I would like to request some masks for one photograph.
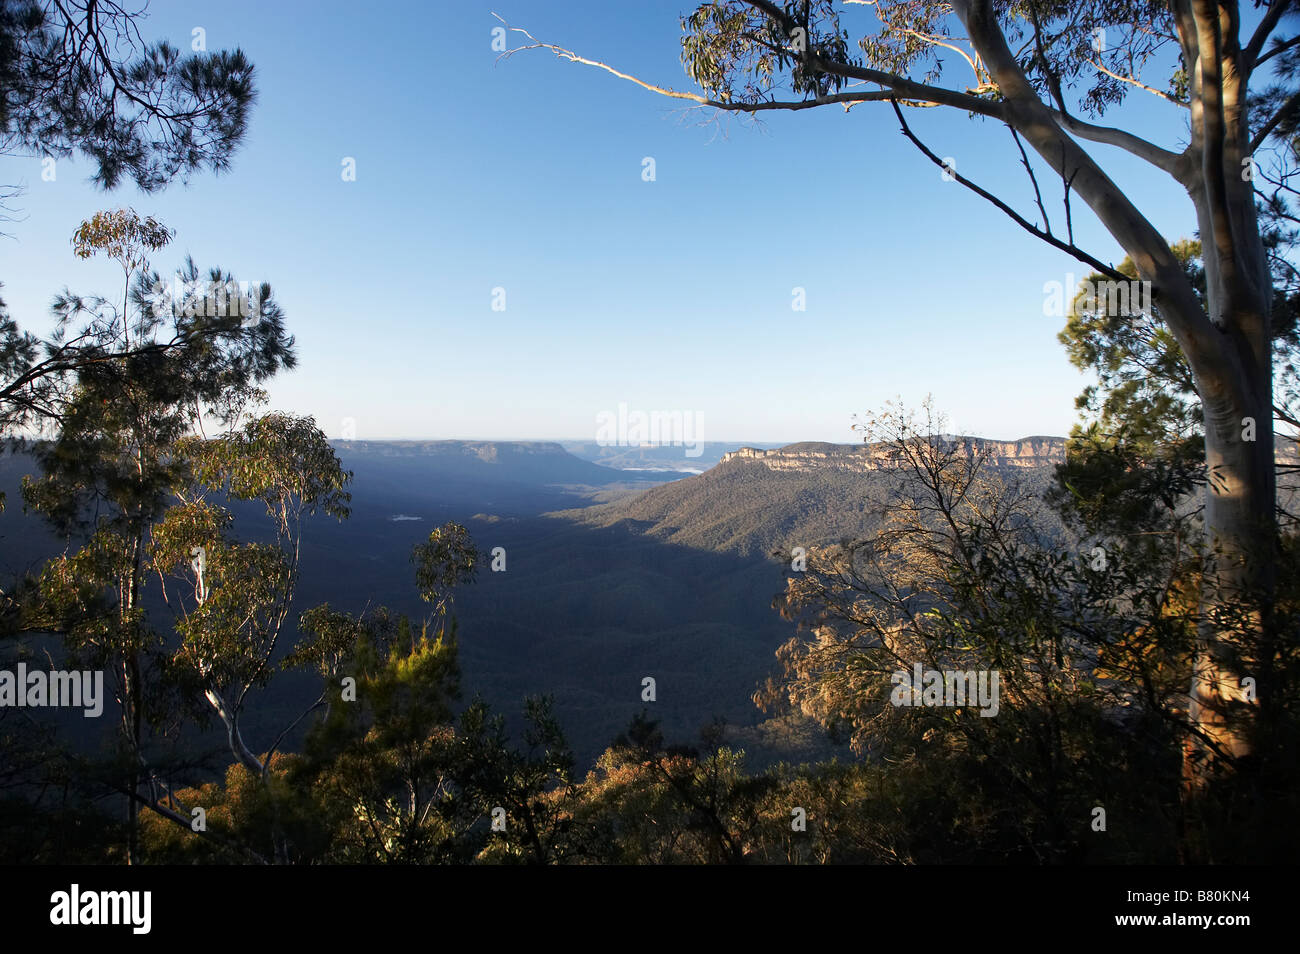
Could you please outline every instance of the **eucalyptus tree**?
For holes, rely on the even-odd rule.
[[[135,855],[137,805],[168,811],[147,751],[151,731],[184,713],[195,694],[222,719],[236,760],[258,761],[243,743],[238,721],[249,689],[264,682],[275,657],[296,584],[301,520],[317,509],[345,517],[347,479],[326,439],[308,418],[249,414],[264,397],[259,384],[294,361],[293,343],[269,284],[240,282],[217,268],[204,278],[191,260],[169,292],[147,261],[171,236],[160,224],[123,209],[88,219],[73,237],[78,255],[108,254],[124,266],[122,296],[60,294],[53,303],[60,333],[103,341],[102,359],[74,368],[60,385],[58,431],[32,448],[41,473],[24,481],[24,499],[66,538],[67,550],[47,564],[21,626],[62,632],[71,655],[110,674],[119,705],[125,780],[116,786],[128,798],[129,858]],[[274,527],[274,544],[236,545],[229,537],[230,512],[211,496],[262,501]],[[188,575],[193,586],[189,605],[175,587]],[[160,605],[176,613],[170,625],[160,620]],[[208,439],[206,427],[222,431]]]
[[[1292,0],[1245,7],[1234,0],[1096,3],[1037,0],[844,0],[712,0],[682,18],[682,62],[701,92],[673,90],[512,28],[522,41],[503,55],[534,48],[602,69],[658,94],[712,109],[743,113],[884,104],[923,157],[1012,217],[1026,232],[1089,265],[1110,281],[1129,281],[1101,252],[1079,246],[1072,223],[1085,206],[1105,228],[1151,288],[1155,311],[1186,359],[1204,421],[1206,563],[1198,653],[1190,688],[1190,718],[1198,739],[1187,760],[1190,778],[1203,779],[1202,767],[1239,763],[1250,751],[1255,708],[1243,684],[1248,672],[1267,693],[1283,635],[1272,618],[1278,538],[1273,430],[1274,286],[1270,272],[1271,232],[1261,225],[1260,202],[1294,221],[1288,168],[1300,105]],[[1030,217],[951,167],[909,127],[906,113],[919,108],[945,108],[1005,125],[1010,131],[1005,162],[1026,168],[1037,211]],[[1199,232],[1207,287],[1203,298],[1152,218],[1145,197],[1119,186],[1116,149],[1168,178],[1184,191]],[[1100,116],[1135,94],[1152,97],[1168,113],[1165,125],[1129,129],[1103,124]],[[1026,144],[1054,178],[1065,207],[1053,226]]]

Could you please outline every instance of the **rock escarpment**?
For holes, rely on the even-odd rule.
[[[821,442],[801,442],[770,450],[745,447],[723,456],[719,466],[725,466],[734,462],[757,462],[774,471],[794,471],[824,469],[867,472],[887,469],[898,466],[887,444],[837,444]],[[968,437],[947,438],[956,450],[969,456],[986,454],[988,464],[995,467],[1018,468],[1042,467],[1064,462],[1065,442],[1064,438],[1035,436],[1012,441],[999,441]]]

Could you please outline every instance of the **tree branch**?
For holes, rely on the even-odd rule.
[[[511,26],[497,14],[493,15],[511,31],[519,33],[531,40],[530,44],[501,52],[498,60],[529,49],[545,49],[566,60],[600,69],[652,92],[669,98],[687,100],[699,105],[726,111],[751,113],[775,109],[798,110],[837,103],[849,106],[862,102],[889,100],[900,94],[904,99],[939,105],[947,105],[1000,119],[1000,107],[998,103],[961,92],[915,82],[891,73],[826,60],[809,53],[809,64],[815,69],[828,74],[863,80],[885,88],[881,90],[832,94],[807,100],[791,101],[722,102],[700,94],[675,90],[648,82],[601,61],[584,57],[569,49],[538,40],[525,29]],[[787,19],[777,10],[783,22]]]
[[[1287,99],[1260,129],[1251,141],[1248,149],[1252,154],[1265,144],[1268,137],[1286,116],[1295,112],[1300,106],[1300,89]]]
[[[1117,128],[1099,126],[1083,121],[1053,108],[1050,112],[1063,129],[1084,139],[1118,147],[1176,177],[1185,155],[1166,150],[1129,132]]]
[[[807,63],[816,70],[833,75],[858,79],[877,84],[898,94],[905,99],[951,106],[995,118],[1002,118],[1001,104],[966,93],[916,82],[894,73],[827,60],[809,50]],[[768,0],[743,0],[748,4],[778,22],[787,34],[800,25],[780,8]]]
[[[1265,42],[1281,20],[1282,16],[1290,10],[1294,0],[1274,0],[1259,23],[1243,53],[1243,70],[1247,77],[1262,60],[1259,56]]]
[[[1045,231],[1051,235],[1050,220],[1045,208],[1037,180],[1028,159],[1019,136],[1013,127],[1008,126],[1021,156],[1021,161],[1028,174],[1035,193],[1036,202],[1043,217]]]
[[[1284,41],[1280,41],[1271,49],[1266,53],[1256,59],[1253,66],[1257,67],[1265,62],[1300,44],[1300,36],[1296,36]]]
[[[1134,77],[1116,73],[1107,68],[1099,61],[1092,58],[1087,61],[1101,73],[1119,81],[1127,83],[1183,108],[1190,108],[1190,104],[1176,98],[1168,93],[1154,88],[1142,83]]]
[[[1128,196],[1110,179],[1089,153],[1071,138],[1053,115],[1051,107],[1043,102],[1008,46],[989,0],[953,0],[953,6],[1003,95],[1004,117],[1056,171],[1071,184],[1122,248],[1131,256],[1142,278],[1152,282],[1154,296],[1162,300],[1162,313],[1186,355],[1202,361],[1202,369],[1208,372],[1214,364],[1216,376],[1228,381],[1217,331],[1207,319],[1190,281],[1160,232],[1139,211]]]
[[[1074,245],[1060,240],[1050,233],[1039,229],[1029,222],[1002,200],[962,176],[946,164],[912,133],[897,102],[893,99],[892,104],[901,125],[901,131],[923,154],[960,183],[995,206],[1028,232],[1041,240],[1065,252],[1110,278],[1127,282],[1130,278]]]

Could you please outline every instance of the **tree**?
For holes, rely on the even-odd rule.
[[[1280,26],[1294,8],[1290,0],[1268,3],[1251,30],[1233,0],[1174,0],[1169,4],[995,3],[990,0],[887,0],[865,5],[876,22],[857,31],[856,52],[832,0],[714,0],[683,18],[683,65],[704,93],[679,92],[649,83],[518,30],[529,41],[514,51],[544,48],[567,60],[599,67],[657,93],[718,110],[752,113],[888,101],[906,135],[933,164],[945,163],[910,130],[903,109],[942,106],[1006,124],[1017,148],[1008,161],[1025,165],[1042,222],[1037,225],[953,169],[949,176],[987,199],[1036,237],[1076,257],[1114,281],[1127,281],[1121,273],[1075,243],[1070,198],[1082,200],[1134,263],[1139,279],[1149,283],[1161,319],[1185,356],[1204,413],[1206,561],[1199,660],[1191,680],[1191,717],[1203,730],[1193,775],[1247,755],[1250,741],[1229,723],[1229,710],[1244,704],[1241,676],[1229,658],[1238,625],[1266,635],[1261,666],[1273,666],[1272,650],[1280,638],[1271,616],[1278,539],[1274,508],[1272,333],[1274,291],[1254,176],[1271,146],[1289,150],[1300,106],[1295,79],[1296,38]],[[1115,146],[1160,171],[1185,189],[1198,222],[1206,277],[1204,302],[1172,249],[1131,196],[1118,187],[1090,144]],[[1136,133],[1092,121],[1139,89],[1186,119],[1170,129],[1188,140],[1181,150],[1163,147]],[[1053,232],[1025,141],[1063,185],[1066,233]],[[1255,607],[1248,619],[1232,623],[1217,608],[1244,602]],[[1162,81],[1143,79],[1142,70],[1162,70]],[[967,79],[951,79],[954,61]],[[1281,191],[1278,202],[1289,209],[1291,196]]]
[[[1076,401],[1085,418],[1072,432],[1066,463],[1058,469],[1058,486],[1050,495],[1056,505],[1087,532],[1145,550],[1144,560],[1181,567],[1178,585],[1189,593],[1200,590],[1202,572],[1193,558],[1204,535],[1194,531],[1202,522],[1203,508],[1196,505],[1210,476],[1204,465],[1203,415],[1192,374],[1179,345],[1155,314],[1125,313],[1098,291],[1102,275],[1085,277],[1060,337],[1075,365],[1097,377]],[[1282,439],[1300,441],[1300,412],[1295,408],[1300,381],[1297,376],[1296,275],[1286,258],[1276,255],[1281,247],[1294,248],[1295,235],[1282,233],[1277,205],[1260,209],[1269,226],[1274,294],[1271,358],[1275,370],[1273,416],[1280,450],[1275,465],[1280,492],[1276,507],[1282,545],[1276,558],[1278,588],[1272,608],[1274,630],[1280,635],[1293,631],[1289,595],[1296,526],[1294,476],[1300,469]],[[1250,739],[1253,784],[1276,784],[1279,767],[1290,757],[1284,736],[1290,721],[1287,709],[1295,704],[1292,670],[1297,645],[1294,639],[1260,640],[1246,626],[1237,639],[1223,641],[1234,667],[1255,677],[1256,711],[1240,705],[1226,714],[1232,730]],[[1200,242],[1182,240],[1171,245],[1199,293],[1206,289]],[[1130,258],[1118,265],[1120,272],[1137,276]],[[1189,760],[1196,758],[1197,744],[1189,749]],[[1228,608],[1215,608],[1221,620]]]
[[[427,542],[416,545],[410,558],[416,569],[416,583],[422,600],[432,605],[434,617],[444,621],[450,614],[455,588],[459,585],[472,582],[476,576],[481,555],[474,546],[468,530],[463,526],[452,521],[432,530]]]
[[[145,43],[138,27],[143,14],[103,0],[9,0],[0,7],[0,152],[39,155],[53,160],[80,154],[93,163],[92,181],[109,190],[128,180],[147,193],[202,170],[225,171],[246,134],[249,114],[256,97],[253,66],[241,51],[196,51],[184,56],[168,42]],[[97,328],[76,336],[45,341],[20,329],[0,300],[0,433],[58,418],[58,386],[80,368],[105,361],[113,343]],[[141,349],[142,355],[186,344],[184,340],[155,342]]]
[[[1197,532],[1203,509],[1194,505],[1206,485],[1202,414],[1191,373],[1177,343],[1155,313],[1127,310],[1098,291],[1105,277],[1095,273],[1086,277],[1070,306],[1066,324],[1058,336],[1075,366],[1096,376],[1075,401],[1083,416],[1067,443],[1067,461],[1057,469],[1057,485],[1047,495],[1060,511],[1081,523],[1085,533],[1147,546],[1147,559],[1162,563],[1183,559],[1204,535]],[[1204,291],[1199,242],[1181,241],[1171,247],[1200,293]],[[1125,258],[1116,269],[1135,278],[1137,273],[1131,259]],[[1199,587],[1199,571],[1186,577],[1193,588]]]
[[[113,0],[8,0],[0,10],[0,152],[17,151],[58,158],[81,154],[94,163],[93,181],[109,190],[128,178],[147,193],[201,169],[223,172],[246,132],[249,110],[256,96],[253,67],[241,51],[195,51],[184,56],[168,42],[145,43],[139,30],[143,12],[131,12]]]
[[[964,795],[936,800],[935,816],[970,820],[978,859],[1076,861],[1096,857],[1098,846],[1084,820],[1098,804],[1125,820],[1112,826],[1133,860],[1284,856],[1295,848],[1267,831],[1294,809],[1296,653],[1281,658],[1273,690],[1281,701],[1262,710],[1280,716],[1273,731],[1251,732],[1258,745],[1253,770],[1210,780],[1190,800],[1179,793],[1183,745],[1207,730],[1186,717],[1186,686],[1195,662],[1199,612],[1195,588],[1201,569],[1186,537],[1181,495],[1163,501],[1142,485],[1101,485],[1124,504],[1125,526],[1112,530],[1110,511],[1092,512],[1092,484],[1076,487],[1085,503],[1067,522],[1049,520],[1034,489],[986,462],[977,442],[943,437],[943,419],[890,410],[866,422],[891,470],[879,483],[879,530],[867,538],[809,550],[806,572],[792,574],[777,606],[812,636],[793,638],[777,652],[785,673],[754,697],[761,706],[791,705],[850,741],[858,752],[900,776],[889,787],[929,799],[947,789]],[[1295,563],[1287,562],[1277,613],[1295,626]],[[903,840],[918,851],[927,838],[913,827]],[[987,679],[992,690],[975,695],[972,679]],[[1238,649],[1252,655],[1260,647],[1246,641]]]
[[[320,792],[322,805],[335,809],[330,851],[332,859],[349,862],[414,864],[469,860],[478,844],[472,833],[481,815],[455,782],[457,744],[451,705],[459,696],[459,672],[454,634],[431,639],[426,635],[415,636],[408,618],[393,620],[384,612],[359,621],[366,631],[351,650],[348,670],[356,678],[355,698],[348,700],[337,690],[327,715],[308,735],[304,778],[311,789]]]
[[[293,361],[293,342],[268,285],[255,286],[256,307],[232,308],[227,292],[242,287],[218,268],[203,282],[192,261],[186,264],[186,294],[163,299],[157,274],[146,270],[148,253],[164,244],[169,234],[159,224],[125,211],[95,216],[73,238],[80,254],[109,253],[124,265],[124,290],[120,304],[101,296],[58,295],[53,306],[61,329],[81,323],[78,334],[105,342],[101,360],[78,367],[60,386],[59,433],[33,447],[43,474],[24,483],[24,499],[68,538],[71,550],[47,563],[21,626],[63,633],[69,653],[111,673],[121,710],[121,740],[126,779],[118,788],[128,799],[128,859],[135,858],[137,802],[165,812],[159,779],[148,763],[148,734],[199,697],[224,721],[235,758],[265,774],[265,766],[243,743],[238,720],[248,691],[267,678],[296,583],[300,519],[318,508],[345,516],[347,479],[325,438],[310,420],[272,414],[238,426],[246,411],[262,399],[258,384]],[[238,545],[228,537],[231,513],[207,498],[214,493],[263,502],[272,521],[276,543]],[[153,579],[176,617],[179,650],[146,609],[145,590]],[[214,440],[202,439],[205,419],[230,429]],[[189,603],[178,585],[189,584]]]
[[[311,419],[277,412],[256,418],[214,440],[192,437],[176,442],[177,455],[190,467],[191,483],[179,489],[178,500],[155,529],[151,568],[160,575],[177,574],[188,586],[169,601],[179,610],[177,629],[184,641],[177,659],[198,681],[199,691],[226,728],[232,755],[259,778],[267,775],[270,759],[288,728],[260,758],[245,744],[239,724],[249,692],[266,684],[274,670],[298,581],[303,519],[320,511],[341,520],[348,517],[350,472],[343,471],[330,443]],[[210,493],[262,504],[273,529],[275,544],[231,544],[224,532],[230,514],[207,500]],[[192,592],[192,604],[182,598]],[[301,651],[289,663],[299,662]]]
[[[176,385],[200,388],[194,397],[209,402],[224,424],[255,395],[252,385],[283,367],[294,367],[293,339],[283,335],[283,317],[266,283],[241,283],[217,268],[204,277],[190,258],[169,284],[147,268],[149,254],[167,246],[173,233],[151,217],[141,218],[133,209],[100,212],[82,223],[71,240],[75,254],[82,259],[105,253],[123,268],[123,287],[120,302],[101,296],[79,296],[65,290],[51,306],[58,325],[48,341],[22,331],[0,305],[0,434],[64,423],[83,380],[95,380],[107,388],[130,370],[156,369],[168,363],[185,372]],[[231,374],[249,379],[239,385]],[[218,369],[223,365],[229,370],[224,379]]]
[[[704,751],[688,745],[666,745],[658,724],[643,711],[634,716],[625,732],[620,733],[582,784],[580,819],[601,862],[670,864],[675,863],[739,864],[756,859],[765,847],[760,836],[760,801],[773,790],[773,780],[766,776],[746,775],[743,754],[721,745],[726,726],[719,720],[704,726],[699,735]]]
[[[550,697],[527,697],[524,703],[524,752],[510,746],[503,717],[491,716],[485,703],[477,699],[461,715],[456,756],[458,777],[466,793],[493,818],[493,835],[480,857],[495,862],[521,862],[538,865],[561,863],[579,851],[573,831],[573,807],[577,794],[573,776],[574,760],[552,708]]]
[[[477,860],[552,863],[576,857],[587,848],[573,833],[573,759],[547,699],[525,701],[525,752],[512,749],[502,720],[477,699],[456,719],[452,705],[461,695],[455,621],[450,611],[452,587],[471,581],[473,543],[462,526],[448,523],[412,552],[420,594],[437,608],[417,631],[409,619],[379,608],[356,617],[324,605],[303,612],[298,625],[304,636],[283,663],[284,668],[313,668],[323,677],[322,714],[308,732],[302,756],[268,755],[261,766],[242,760],[231,767],[224,784],[179,791],[176,797],[210,806],[226,842],[215,847],[156,823],[145,827],[151,847],[166,861],[229,858],[233,847],[255,850],[268,839],[276,842],[276,859],[304,863],[466,863]]]
[[[1119,310],[1099,288],[1104,288],[1104,276],[1095,273],[1085,277],[1071,307],[1066,325],[1058,336],[1075,366],[1094,375],[1097,383],[1087,386],[1076,401],[1084,420],[1072,433],[1078,449],[1103,442],[1129,460],[1128,481],[1151,478],[1164,484],[1165,495],[1180,496],[1206,482],[1202,413],[1192,374],[1177,342],[1155,314]],[[1273,331],[1275,398],[1272,412],[1278,440],[1300,441],[1300,343],[1297,334],[1293,269],[1285,259],[1277,259]],[[1205,278],[1199,241],[1183,240],[1171,246],[1200,294],[1204,294]],[[1279,480],[1300,470],[1290,459],[1280,458],[1274,463]],[[1280,496],[1277,514],[1287,528],[1293,528],[1297,519]],[[1116,270],[1136,278],[1136,267],[1125,257]],[[1102,516],[1103,501],[1093,500],[1094,516]],[[1117,529],[1124,522],[1112,507],[1112,522]],[[1087,466],[1088,460],[1081,456],[1066,466]]]
[[[293,863],[435,863],[470,860],[485,841],[484,808],[468,791],[466,740],[457,736],[452,705],[459,697],[460,676],[453,620],[446,602],[417,634],[409,619],[380,608],[355,616],[323,604],[304,611],[298,619],[299,641],[277,666],[284,670],[312,670],[323,680],[320,696],[289,729],[317,711],[301,756],[277,752],[290,730],[283,731],[263,757],[255,756],[236,736],[245,680],[231,692],[229,672],[271,673],[266,643],[245,627],[232,629],[221,620],[229,615],[245,622],[254,615],[242,607],[215,619],[192,616],[184,622],[187,669],[198,669],[198,683],[231,731],[234,761],[223,786],[212,784],[176,793],[179,800],[198,799],[220,825],[224,843],[213,846],[174,831],[170,814],[145,829],[151,847],[162,859],[227,858],[233,848]],[[222,447],[215,456],[244,462],[230,489],[248,493],[247,476],[257,472],[265,454],[241,454]],[[212,539],[210,530],[170,539],[171,562],[181,563],[192,539]],[[180,506],[167,516],[181,515],[179,529],[203,522],[186,518]],[[215,582],[209,585],[233,590],[237,603],[248,589]],[[441,573],[430,557],[421,564],[427,572]],[[200,609],[220,597],[206,596]],[[446,580],[458,576],[447,567]]]
[[[292,657],[314,659],[327,680],[328,708],[306,738],[306,757],[300,775],[306,787],[319,792],[322,811],[332,818],[331,858],[341,861],[368,863],[435,863],[470,860],[482,843],[482,807],[465,788],[465,741],[457,736],[452,705],[461,695],[455,620],[451,613],[453,587],[471,582],[476,551],[467,529],[450,522],[432,532],[428,544],[416,544],[411,555],[420,596],[436,608],[417,633],[407,616],[394,617],[383,607],[358,618],[320,606],[303,614],[300,627],[311,635]],[[346,672],[353,680],[350,697],[340,690],[339,676]]]

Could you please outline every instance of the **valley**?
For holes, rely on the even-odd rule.
[[[293,611],[324,603],[355,614],[383,606],[421,620],[429,609],[417,598],[409,552],[435,528],[450,520],[466,525],[481,552],[505,548],[505,572],[482,571],[455,595],[466,702],[479,694],[514,727],[524,696],[549,693],[580,765],[588,766],[643,707],[639,691],[645,675],[657,679],[658,698],[650,707],[669,738],[688,740],[715,717],[727,721],[729,737],[755,763],[823,758],[833,750],[820,731],[796,716],[767,721],[750,699],[756,687],[774,671],[774,651],[794,633],[770,606],[786,580],[790,548],[815,546],[870,533],[875,526],[870,498],[896,477],[861,445],[803,444],[713,451],[719,462],[700,475],[617,469],[581,459],[554,442],[339,442],[334,445],[345,467],[353,471],[351,517],[343,522],[317,516],[304,529],[302,575]],[[11,575],[35,566],[59,544],[38,520],[22,512],[18,483],[28,457],[5,456],[0,477],[12,503],[0,520],[2,571]],[[250,703],[249,731],[255,740],[292,720],[315,692],[310,677],[284,673]],[[1043,486],[1063,448],[1060,439],[993,442],[993,462]],[[248,504],[236,504],[236,533],[245,540],[265,532],[264,517]]]

